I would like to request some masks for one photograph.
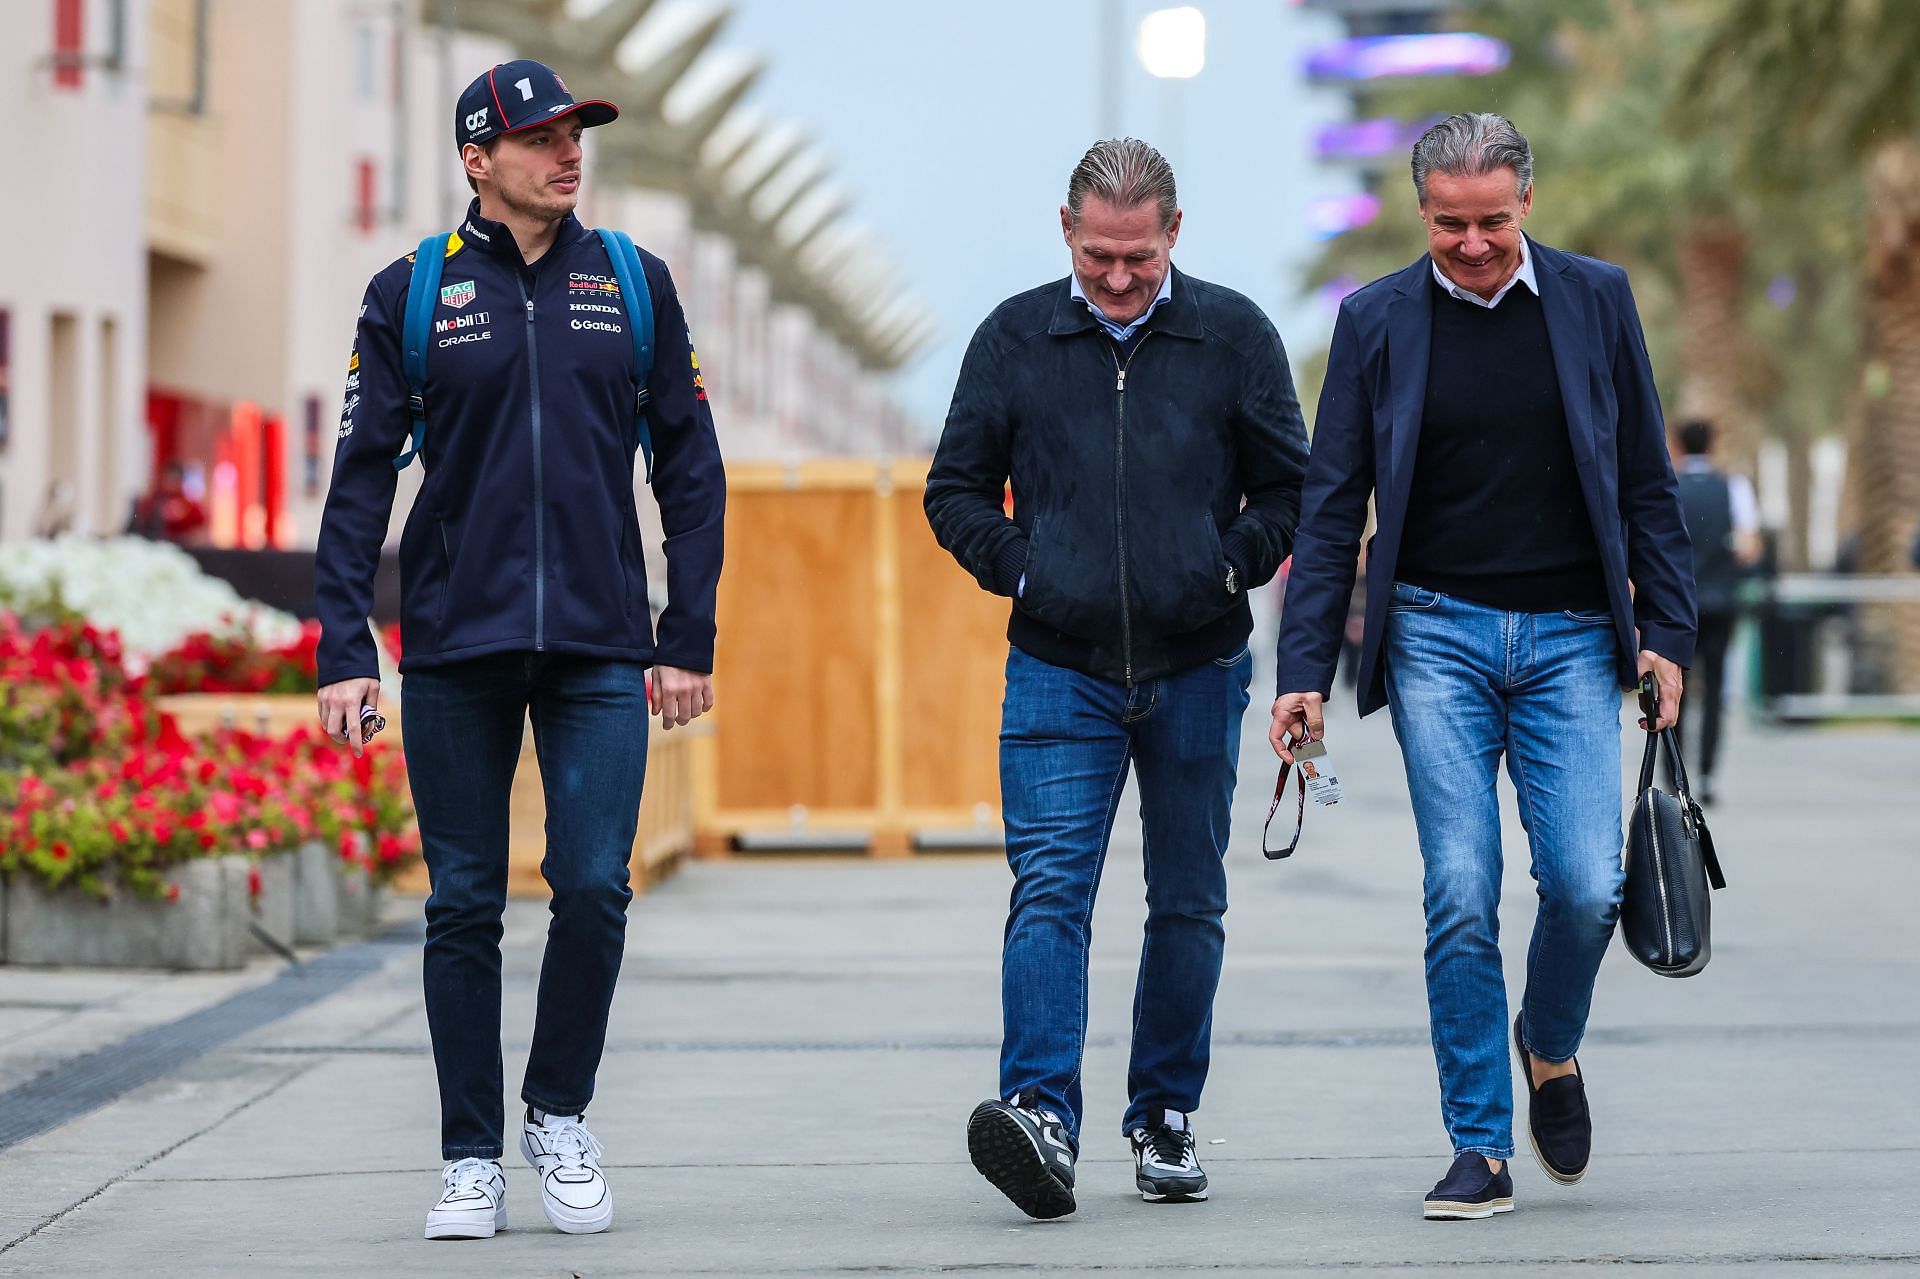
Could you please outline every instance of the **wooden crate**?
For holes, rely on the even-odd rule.
[[[636,894],[669,875],[679,859],[693,850],[694,743],[703,726],[665,733],[655,721],[650,732],[647,781],[632,856],[632,878]],[[318,726],[315,697],[309,695],[264,697],[218,694],[189,694],[159,698],[160,708],[176,716],[184,733],[192,735],[229,725],[258,733],[280,735],[305,726]],[[509,895],[543,899],[549,891],[539,868],[545,852],[545,801],[530,724],[523,727],[522,746],[510,798]],[[387,696],[379,708],[389,724],[381,739],[397,749],[403,743],[401,697]],[[425,866],[417,865],[394,882],[396,891],[423,895],[429,890]]]
[[[697,847],[712,855],[743,845],[809,847],[846,841],[878,855],[903,855],[921,841],[999,844],[997,733],[1004,682],[1006,603],[989,595],[936,544],[921,508],[928,463],[925,459],[888,464],[848,459],[799,465],[730,463],[726,568],[720,581],[714,734],[696,749]]]

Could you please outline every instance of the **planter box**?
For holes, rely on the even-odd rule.
[[[359,939],[378,927],[387,889],[372,884],[368,868],[342,859],[335,848],[321,841],[312,841],[295,850],[293,937],[300,945],[331,945],[338,941]]]
[[[297,854],[290,850],[261,857],[256,864],[261,880],[261,891],[254,903],[253,921],[266,934],[282,945],[291,947],[295,942]],[[256,954],[276,953],[250,931],[250,952]]]
[[[356,939],[365,936],[370,930],[374,921],[374,895],[367,868],[361,865],[351,865],[336,857],[336,866],[338,901],[338,937],[342,940]]]
[[[297,945],[331,945],[340,934],[340,893],[337,867],[342,863],[337,851],[322,841],[310,841],[299,846],[295,853],[295,869],[293,938]]]
[[[250,860],[236,855],[184,863],[167,877],[180,890],[177,901],[149,900],[124,892],[105,902],[73,891],[50,891],[26,876],[14,876],[5,893],[6,959],[16,964],[204,970],[240,968],[246,961],[250,945]]]

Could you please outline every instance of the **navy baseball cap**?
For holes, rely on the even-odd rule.
[[[482,144],[494,138],[571,115],[577,115],[581,124],[589,127],[607,124],[618,118],[618,109],[611,103],[598,100],[576,102],[557,73],[539,61],[520,59],[496,65],[475,79],[461,95],[456,111],[455,134],[457,148],[469,143]]]

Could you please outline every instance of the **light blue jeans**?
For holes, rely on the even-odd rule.
[[[1404,758],[1425,872],[1426,978],[1444,1118],[1454,1149],[1502,1159],[1512,1157],[1513,1077],[1508,1044],[1507,998],[1497,938],[1502,859],[1496,776],[1502,754],[1516,790],[1539,900],[1521,1008],[1526,1046],[1545,1061],[1564,1061],[1576,1055],[1584,1033],[1597,971],[1616,923],[1623,884],[1618,686],[1613,622],[1607,613],[1513,613],[1395,582],[1384,635],[1389,706]]]

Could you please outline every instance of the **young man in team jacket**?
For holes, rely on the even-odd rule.
[[[317,556],[320,715],[328,732],[360,752],[362,710],[377,706],[379,686],[367,615],[395,488],[396,458],[412,435],[426,474],[401,540],[405,750],[431,884],[424,961],[426,1005],[441,1093],[444,1192],[427,1217],[427,1238],[486,1238],[504,1223],[500,944],[507,877],[509,795],[524,723],[530,717],[548,811],[544,873],[554,892],[518,1137],[523,1155],[540,1171],[544,1211],[563,1232],[605,1230],[613,1200],[583,1115],[592,1097],[622,951],[631,853],[644,774],[651,707],[671,729],[711,709],[715,594],[722,560],[723,470],[696,356],[670,274],[655,256],[637,254],[655,337],[649,369],[639,368],[626,291],[607,246],[572,215],[581,181],[581,130],[616,118],[611,104],[575,101],[551,69],[524,59],[496,66],[470,84],[456,109],[455,134],[476,199],[445,252],[428,328],[423,403],[413,404],[403,351],[413,259],[396,262],[371,281],[360,316]],[[644,397],[666,543],[670,602],[653,633],[633,488]]]

